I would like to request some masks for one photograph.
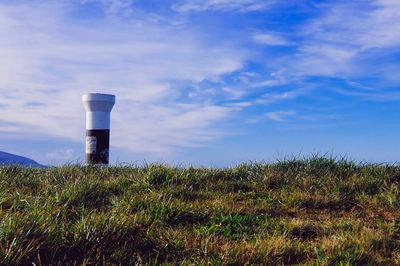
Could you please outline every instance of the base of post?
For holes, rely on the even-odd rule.
[[[94,130],[86,130],[86,164],[109,164],[109,146],[110,130],[106,129],[98,129]]]

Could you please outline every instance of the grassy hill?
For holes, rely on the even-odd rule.
[[[362,165],[347,161],[316,157],[308,159],[283,161],[273,164],[245,164],[226,169],[186,168],[151,165],[140,167],[91,167],[69,166],[45,169],[33,169],[14,167],[0,167],[0,264],[89,264],[93,263],[116,264],[258,264],[311,264],[328,265],[365,264],[400,265],[400,166],[378,165]]]

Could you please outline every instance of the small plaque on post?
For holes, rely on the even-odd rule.
[[[96,154],[97,138],[93,136],[86,136],[86,154]]]

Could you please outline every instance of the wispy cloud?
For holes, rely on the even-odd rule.
[[[319,15],[298,26],[291,36],[297,41],[292,41],[293,52],[277,56],[269,53],[266,59],[268,68],[273,72],[281,71],[281,80],[291,84],[317,84],[312,79],[319,78],[330,78],[360,83],[362,86],[373,87],[386,97],[370,97],[378,99],[397,100],[393,93],[387,89],[399,84],[400,80],[397,70],[400,66],[399,62],[392,59],[387,55],[400,50],[400,14],[399,1],[391,0],[375,0],[371,1],[340,1],[315,5],[319,11]],[[281,40],[274,35],[270,36],[266,34],[265,43],[285,44],[285,39]],[[318,79],[319,86],[325,90],[331,86]],[[274,79],[266,80],[266,86],[270,83],[274,85],[278,81]],[[359,95],[348,90],[348,94]],[[261,35],[258,40],[263,40]]]
[[[203,12],[208,10],[221,11],[230,11],[249,12],[260,11],[265,9],[275,2],[274,0],[186,0],[181,3],[175,4],[172,6],[173,10],[184,13],[189,12]]]
[[[297,89],[287,90],[280,92],[274,92],[266,93],[259,97],[254,101],[254,104],[269,105],[284,101],[286,101],[294,99],[300,96],[308,94],[311,89],[307,88],[303,88],[305,89]]]
[[[295,121],[315,123],[323,117],[302,112],[302,104],[308,105],[337,94],[375,101],[399,101],[398,87],[400,83],[398,54],[400,50],[400,2],[396,0],[348,1],[327,1],[308,3],[299,1],[249,0],[169,0],[154,8],[151,4],[158,1],[126,0],[67,0],[63,1],[41,0],[0,1],[0,135],[2,139],[45,134],[57,140],[83,142],[84,112],[80,98],[82,93],[94,91],[117,94],[117,104],[112,114],[112,145],[131,151],[155,154],[169,154],[191,147],[198,147],[213,139],[230,134],[222,129],[232,117],[246,122],[246,115],[257,117],[254,122],[271,122]],[[70,149],[59,145],[47,158],[69,156],[65,151]],[[265,116],[265,107],[270,111]]]
[[[48,4],[39,5],[27,1],[16,4],[0,3],[0,67],[0,103],[4,103],[2,107],[2,125],[15,132],[40,132],[81,142],[84,122],[84,113],[80,100],[80,95],[85,92],[96,91],[117,94],[118,103],[113,113],[113,144],[131,150],[157,153],[173,151],[182,147],[197,145],[222,133],[209,128],[214,124],[221,121],[232,114],[236,109],[219,105],[211,99],[181,98],[185,85],[175,86],[175,80],[191,83],[214,78],[241,68],[246,56],[245,52],[238,47],[219,45],[197,37],[196,32],[143,20],[139,23],[134,20],[119,21],[104,19],[89,21],[78,21],[71,19],[75,8],[66,2],[44,1]],[[30,103],[40,104],[40,108]],[[113,5],[117,2],[113,1],[108,3]]]
[[[374,75],[372,72],[371,64],[366,64],[365,60],[374,61],[383,54],[387,52],[387,49],[398,47],[400,44],[400,22],[398,18],[400,14],[399,1],[377,0],[368,2],[347,2],[325,6],[320,6],[326,10],[324,15],[311,23],[304,28],[304,32],[307,43],[301,47],[299,56],[304,64],[313,60],[316,64],[311,64],[309,68],[311,70],[325,69],[325,73],[334,76],[345,76],[357,78],[357,76]],[[376,64],[373,68],[377,68]]]
[[[290,41],[289,41],[285,38],[275,33],[254,33],[253,36],[253,40],[258,43],[265,45],[274,46],[283,46],[290,45]]]
[[[76,163],[72,160],[74,160],[78,157],[77,156],[76,152],[72,149],[57,149],[59,150],[54,150],[50,151],[45,154],[45,158],[52,164],[59,163],[63,163],[67,162],[72,163]]]
[[[105,13],[109,16],[113,18],[116,18],[120,16],[127,17],[131,15],[134,11],[134,0],[81,0],[82,5],[83,4],[94,3],[99,3],[103,6]]]
[[[350,47],[360,48],[360,52],[364,51],[371,48],[382,48],[400,45],[400,21],[397,19],[400,14],[400,8],[399,1],[393,0],[374,0],[370,1],[358,1],[354,2],[350,1],[342,2],[319,6],[324,11],[323,16],[310,23],[305,29],[305,33],[309,33],[311,37],[322,42],[340,45]]]
[[[286,122],[288,118],[293,116],[296,115],[296,112],[292,110],[288,110],[290,111],[279,111],[269,112],[265,114],[266,118],[273,121],[278,122]]]

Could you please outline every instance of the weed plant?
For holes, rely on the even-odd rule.
[[[140,167],[115,166],[111,167],[100,167],[72,165],[42,169],[32,169],[13,166],[0,168],[0,264],[27,265],[78,265],[98,264],[117,265],[144,264],[148,265],[163,264],[225,265],[260,264],[349,265],[400,265],[400,165],[359,164],[347,160],[315,156],[311,158],[283,160],[273,164],[249,163],[230,168],[187,168],[153,164]]]

